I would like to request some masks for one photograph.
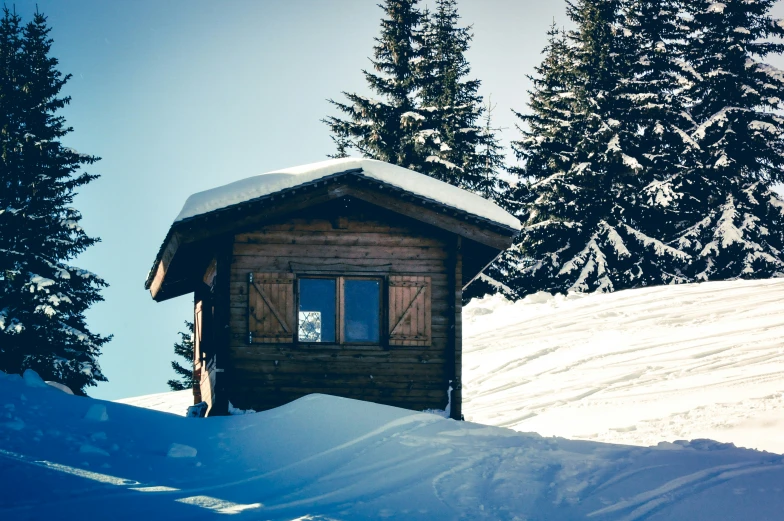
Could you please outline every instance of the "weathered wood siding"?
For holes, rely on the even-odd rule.
[[[462,240],[455,236],[456,241],[455,252],[455,270],[454,268],[455,277],[453,289],[454,307],[454,373],[453,390],[452,394],[451,415],[452,419],[462,419],[462,285],[461,281],[463,257],[462,252]]]
[[[371,401],[418,410],[446,407],[448,382],[460,367],[460,257],[454,235],[377,208],[364,213],[338,204],[288,220],[263,226],[234,236],[229,286],[230,302],[229,374],[226,379],[228,397],[235,407],[262,410],[278,406],[310,393],[323,393]],[[408,275],[430,277],[431,321],[431,345],[389,345],[382,339],[382,345],[301,345],[293,343],[248,343],[248,274],[252,272],[381,276]]]

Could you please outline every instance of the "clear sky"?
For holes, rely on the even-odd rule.
[[[63,141],[77,150],[104,158],[89,170],[103,177],[83,188],[76,201],[87,233],[103,239],[73,263],[103,276],[111,286],[102,292],[106,300],[89,310],[88,321],[93,331],[114,336],[99,360],[109,381],[87,391],[94,397],[109,399],[166,391],[177,333],[192,316],[192,297],[185,296],[161,303],[154,302],[142,285],[168,228],[189,194],[275,169],[322,160],[334,150],[326,126],[319,120],[332,112],[326,98],[341,98],[341,90],[368,93],[360,70],[367,68],[382,12],[373,0],[152,1],[16,0],[16,11],[29,21],[37,3],[52,27],[53,53],[60,61],[60,71],[74,75],[64,91],[74,99],[62,113],[76,130]],[[526,77],[539,61],[549,23],[567,24],[564,0],[460,0],[459,9],[465,23],[474,25],[475,39],[469,55],[475,77],[482,80],[481,94],[493,96],[495,124],[503,128],[504,141],[517,138],[511,108],[524,112],[530,83]],[[774,14],[784,17],[781,3]]]

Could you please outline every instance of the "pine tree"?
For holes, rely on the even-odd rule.
[[[523,138],[511,144],[517,158],[523,162],[523,166],[515,170],[528,181],[520,187],[526,190],[522,193],[515,191],[515,199],[522,203],[517,215],[525,227],[514,245],[521,255],[534,259],[534,263],[527,265],[519,264],[507,274],[506,283],[515,298],[540,290],[558,291],[554,279],[558,272],[560,260],[559,253],[565,249],[559,239],[576,226],[577,211],[572,218],[565,215],[579,188],[570,182],[569,174],[575,162],[579,136],[576,117],[580,108],[578,104],[578,74],[573,47],[569,45],[566,34],[558,30],[554,21],[548,32],[548,43],[543,51],[544,59],[535,70],[536,76],[529,76],[534,88],[529,92],[529,114],[515,113],[522,124],[517,126]]]
[[[348,118],[328,117],[324,121],[330,128],[337,152],[331,157],[346,157],[351,149],[365,156],[403,166],[498,201],[505,201],[507,185],[498,175],[503,160],[494,128],[483,124],[483,99],[478,93],[480,80],[466,78],[470,73],[470,66],[465,56],[472,38],[470,27],[460,27],[456,0],[437,0],[435,13],[416,9],[417,0],[386,0],[382,5],[385,15],[372,62],[376,73],[364,71],[368,85],[379,96],[375,100],[358,94],[344,93],[350,103],[330,102]]]
[[[695,124],[691,136],[698,147],[697,157],[688,163],[685,175],[687,196],[681,204],[686,223],[681,229],[677,244],[694,257],[693,276],[698,280],[768,277],[784,273],[784,202],[770,188],[771,184],[784,181],[784,119],[779,114],[784,96],[784,73],[763,62],[766,56],[784,51],[781,39],[784,35],[784,23],[769,16],[775,0],[725,0],[721,3],[695,0],[684,3],[690,26],[685,56],[697,79],[687,91]]]
[[[628,95],[627,85],[636,51],[633,35],[623,27],[622,6],[620,0],[580,0],[569,6],[568,13],[577,26],[564,41],[551,28],[549,46],[541,71],[541,83],[536,84],[531,103],[532,114],[523,117],[529,128],[523,139],[515,144],[517,156],[526,161],[524,171],[531,181],[526,220],[520,243],[521,252],[535,261],[517,273],[509,285],[521,296],[534,291],[608,291],[681,280],[680,272],[689,257],[650,233],[649,214],[642,203],[644,191],[652,180],[650,171],[641,162],[644,152],[639,125],[634,116],[635,103]]]
[[[493,126],[492,112],[496,109],[489,98],[483,109],[482,123],[479,132],[479,142],[473,153],[475,157],[473,161],[478,180],[474,185],[473,191],[487,199],[495,202],[509,211],[514,212],[519,205],[510,195],[512,188],[509,183],[502,177],[501,173],[507,171],[504,149],[496,135],[501,129]]]
[[[44,378],[65,384],[78,394],[84,394],[84,388],[106,380],[97,362],[101,346],[111,339],[89,332],[83,313],[95,302],[102,300],[98,289],[107,285],[100,277],[66,263],[99,240],[88,236],[79,224],[82,215],[71,206],[77,188],[93,180],[98,176],[78,172],[83,166],[95,163],[100,158],[79,153],[63,146],[60,139],[72,130],[56,112],[70,102],[70,97],[60,97],[60,91],[71,76],[63,76],[57,69],[58,61],[50,56],[51,42],[45,16],[37,12],[31,22],[21,29],[21,18],[6,8],[0,23],[0,133],[2,141],[0,168],[0,317],[0,370],[17,373],[31,367]]]
[[[523,125],[516,126],[523,138],[512,143],[512,149],[518,159],[524,162],[524,167],[511,167],[512,171],[523,177],[538,180],[545,180],[557,173],[562,175],[569,170],[574,160],[577,136],[573,129],[573,121],[576,108],[576,79],[575,61],[565,33],[559,30],[554,21],[548,31],[548,42],[543,51],[544,58],[541,64],[535,68],[535,75],[527,75],[533,86],[532,90],[528,92],[530,114],[514,113]]]
[[[375,72],[363,71],[368,85],[380,98],[370,98],[354,93],[343,92],[349,103],[345,103],[329,100],[339,111],[346,115],[346,119],[331,116],[322,120],[328,125],[338,152],[332,157],[345,157],[350,149],[354,149],[365,157],[375,159],[418,170],[423,161],[417,157],[414,135],[418,130],[422,117],[415,112],[415,92],[418,88],[415,67],[419,58],[421,13],[416,7],[418,0],[385,0],[382,7],[386,16],[381,23],[381,34],[376,40],[372,62]]]
[[[518,178],[518,182],[508,188],[503,206],[524,223],[528,220],[535,190],[543,193],[548,189],[556,191],[571,163],[575,145],[570,125],[575,103],[573,62],[564,32],[558,30],[554,21],[548,32],[548,42],[543,51],[544,58],[541,64],[535,68],[536,75],[528,75],[534,87],[528,93],[530,114],[514,113],[525,124],[516,126],[523,136],[520,141],[512,142],[512,149],[518,159],[524,161],[524,167],[510,167],[509,172]],[[503,253],[483,274],[466,289],[465,294],[469,298],[481,296],[485,294],[499,292],[510,298],[519,298],[527,292],[521,286],[520,275],[529,264],[529,259],[523,251],[524,234],[518,237],[514,245]],[[539,183],[534,190],[532,183]]]
[[[435,178],[495,200],[504,196],[505,189],[498,175],[499,168],[504,168],[494,129],[487,122],[482,95],[477,94],[481,83],[478,79],[466,79],[470,73],[470,65],[465,56],[473,36],[469,27],[460,27],[456,0],[437,0],[435,13],[426,13],[423,23],[421,58],[417,63],[417,71],[421,88],[417,96],[419,104],[417,112],[422,118],[417,140],[426,159],[421,171]]]
[[[180,341],[174,344],[174,354],[186,360],[187,364],[185,367],[176,360],[171,362],[172,369],[178,375],[178,379],[171,379],[166,382],[172,391],[179,391],[193,388],[194,384],[193,372],[194,326],[193,322],[185,321],[186,328],[186,332],[180,332]]]
[[[654,234],[669,242],[677,232],[677,224],[684,218],[679,212],[679,202],[685,197],[683,184],[686,165],[693,160],[697,146],[688,133],[694,123],[688,109],[689,102],[685,94],[696,78],[693,70],[684,59],[684,42],[687,29],[681,20],[680,0],[635,0],[627,3],[623,20],[623,30],[630,39],[632,52],[628,76],[622,84],[620,95],[630,101],[630,120],[636,124],[641,153],[638,159],[645,170],[647,184],[640,205],[641,212],[648,213],[644,221]]]
[[[477,171],[487,180],[478,193],[487,199],[492,200],[514,215],[518,217],[525,201],[521,191],[526,186],[522,179],[517,179],[513,186],[500,176],[506,169],[503,148],[498,141],[496,134],[500,129],[494,127],[492,121],[493,106],[489,98],[484,110],[481,134],[484,143],[478,150],[479,159]],[[463,290],[463,300],[465,304],[471,299],[491,294],[500,293],[513,299],[516,294],[508,285],[510,274],[515,273],[522,265],[522,256],[516,244],[513,247],[505,251],[472,282]]]

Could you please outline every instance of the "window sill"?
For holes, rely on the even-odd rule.
[[[325,349],[338,350],[342,349],[359,350],[386,350],[389,346],[378,343],[373,344],[371,343],[324,343],[316,342],[312,343],[298,342],[290,345],[297,347],[312,349]]]

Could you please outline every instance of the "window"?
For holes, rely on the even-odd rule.
[[[288,272],[248,272],[247,298],[248,344],[291,344],[298,341],[304,344],[322,343],[339,344],[384,344],[390,347],[430,346],[432,341],[431,320],[431,277],[418,275],[389,275],[384,277],[335,276],[331,277],[300,275]]]
[[[299,281],[298,341],[303,342],[325,342],[332,343],[336,341],[336,279],[310,279],[304,278]]]
[[[355,279],[343,279],[343,340],[348,343],[355,342],[379,343],[380,337],[380,318],[381,284],[379,280]]]
[[[376,344],[380,342],[381,316],[381,299],[382,283],[380,279],[344,277],[324,278],[304,278],[299,278],[299,300],[297,337],[300,342],[309,343],[371,343]]]

